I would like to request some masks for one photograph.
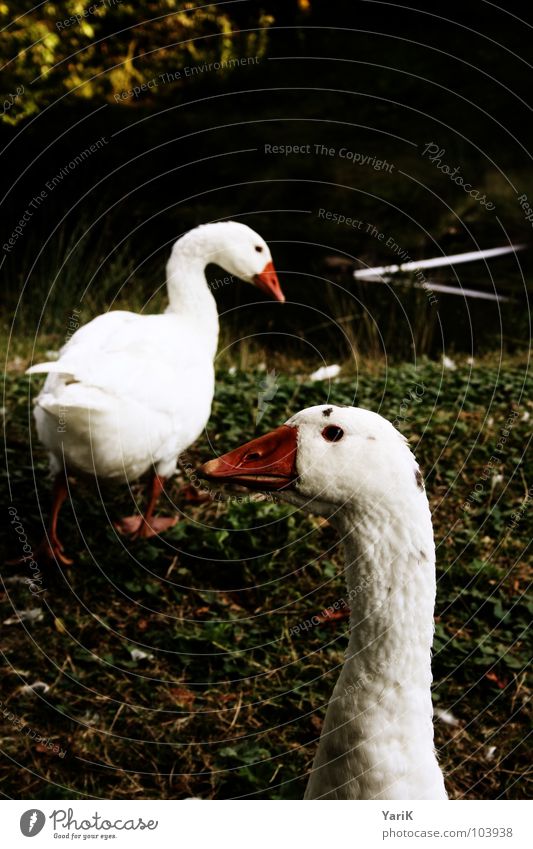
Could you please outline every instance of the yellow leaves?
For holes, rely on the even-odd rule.
[[[54,626],[57,631],[61,634],[63,634],[67,633],[67,630],[62,619],[58,617],[57,616],[54,620]]]
[[[95,90],[91,80],[84,79],[83,75],[87,72],[83,64],[79,63],[75,65],[69,65],[69,74],[65,78],[64,84],[68,91],[75,91],[76,95],[85,99],[90,99],[93,95]]]
[[[268,31],[270,27],[274,22],[274,18],[272,16],[265,14],[261,14],[259,21],[259,32],[251,33],[247,36],[247,49],[246,51],[248,55],[254,55],[260,58],[265,55],[268,42]]]
[[[93,38],[95,32],[94,27],[85,20],[81,22],[80,27],[81,32],[89,38]]]
[[[9,62],[13,90],[22,83],[27,91],[16,110],[9,110],[0,118],[9,123],[20,121],[68,92],[82,98],[104,101],[115,94],[131,89],[166,72],[175,73],[193,65],[202,66],[202,73],[216,63],[223,64],[214,70],[221,75],[231,72],[244,57],[261,57],[266,51],[268,30],[274,19],[258,10],[254,16],[255,32],[241,32],[231,10],[222,10],[216,3],[199,9],[197,3],[177,0],[147,0],[144,19],[135,23],[139,5],[129,0],[108,0],[100,4],[89,4],[84,0],[67,0],[63,3],[47,2],[28,10],[18,18],[14,10],[17,4],[0,0],[0,21],[10,21],[0,45],[2,63]]]
[[[47,32],[45,36],[42,39],[38,48],[40,55],[41,73],[45,74],[56,61],[56,48],[58,47],[60,39],[56,32]]]
[[[143,75],[136,68],[133,61],[137,42],[133,39],[129,44],[127,53],[122,63],[108,74],[113,93],[118,93],[132,89],[134,83],[144,83]]]

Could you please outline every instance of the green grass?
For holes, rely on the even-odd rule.
[[[5,566],[2,622],[16,609],[44,608],[40,622],[3,625],[2,705],[19,719],[2,721],[0,790],[16,798],[141,798],[226,797],[301,798],[325,710],[346,645],[346,620],[331,621],[290,637],[290,628],[343,597],[342,556],[333,530],[323,522],[257,496],[192,505],[181,502],[178,478],[168,492],[183,513],[183,521],[158,541],[131,545],[116,537],[107,518],[131,509],[131,497],[140,498],[142,487],[101,491],[85,483],[74,488],[72,507],[66,507],[60,523],[65,542],[77,563],[63,573],[48,570],[42,579],[46,590],[36,601],[24,584],[8,580],[25,572],[22,566]],[[522,798],[530,795],[525,744],[530,725],[525,669],[531,653],[525,633],[532,614],[525,597],[529,579],[525,541],[531,539],[533,501],[526,494],[533,481],[531,458],[525,459],[533,412],[525,359],[489,360],[447,371],[427,360],[413,365],[362,365],[357,376],[347,367],[334,385],[309,383],[309,367],[268,357],[268,369],[277,368],[277,391],[258,427],[255,423],[258,388],[265,375],[249,353],[246,372],[219,370],[215,402],[207,433],[186,455],[192,465],[278,424],[299,408],[326,401],[364,405],[395,420],[414,385],[424,386],[419,399],[408,402],[400,428],[408,436],[423,469],[434,514],[438,567],[434,677],[434,703],[453,714],[456,725],[436,723],[436,740],[452,798]],[[28,381],[21,373],[22,359],[8,375],[6,424],[10,499],[32,544],[38,541],[49,495],[44,451],[29,439]],[[61,758],[26,733],[28,729],[54,741],[67,753]],[[23,694],[20,686],[40,680],[51,688],[45,693]],[[6,527],[10,557],[20,554],[14,531]],[[500,454],[496,452],[510,415],[514,421]],[[135,659],[134,648],[149,656]]]

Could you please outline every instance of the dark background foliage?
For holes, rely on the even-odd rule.
[[[29,287],[18,319],[37,321],[45,295],[50,295],[42,329],[52,331],[81,297],[85,319],[105,300],[148,299],[164,281],[164,266],[172,240],[196,223],[236,216],[254,226],[270,240],[290,298],[307,306],[278,311],[266,305],[260,322],[287,328],[306,327],[307,336],[345,356],[350,352],[335,328],[325,330],[309,309],[332,310],[331,278],[339,284],[334,301],[339,316],[350,315],[349,332],[368,353],[411,356],[413,343],[404,313],[409,313],[418,352],[436,355],[446,346],[466,351],[524,347],[529,337],[523,277],[529,277],[529,255],[436,271],[432,280],[511,294],[514,302],[506,305],[443,295],[437,309],[429,309],[424,294],[410,288],[354,283],[349,269],[362,263],[387,264],[397,260],[397,253],[369,232],[373,226],[413,259],[529,240],[531,228],[516,198],[524,192],[532,197],[530,88],[527,63],[528,24],[519,24],[510,11],[481,2],[412,9],[381,3],[226,3],[194,10],[192,4],[146,3],[104,5],[77,25],[58,31],[56,23],[83,6],[74,2],[43,5],[8,28],[2,47],[9,61],[4,78],[8,92],[24,85],[24,92],[5,114],[3,180],[7,194],[3,207],[6,232],[10,233],[36,192],[102,135],[105,145],[64,177],[34,214],[24,236],[5,259],[8,304],[13,307],[24,282]],[[490,211],[463,191],[422,154],[429,141],[445,151],[441,161],[455,168],[496,207]],[[347,149],[392,164],[391,172],[352,164],[348,159],[314,153],[314,144]],[[223,309],[254,298],[244,287],[226,287],[218,294]],[[359,230],[320,219],[320,207],[364,221]],[[255,57],[255,64],[185,75],[185,69]],[[311,153],[286,156],[264,153],[266,145],[309,144]],[[2,5],[5,19],[31,4]],[[117,102],[114,97],[145,84],[146,90]],[[163,83],[160,75],[182,73],[177,82]],[[331,257],[349,259],[348,265],[327,263]],[[250,310],[246,317],[257,330],[257,314]]]

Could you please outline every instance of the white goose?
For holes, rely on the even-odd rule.
[[[27,374],[48,373],[46,381],[36,400],[35,416],[39,438],[49,451],[51,471],[55,477],[51,522],[40,552],[65,564],[71,563],[57,535],[58,512],[67,495],[67,472],[93,473],[99,478],[132,481],[150,469],[153,473],[149,499],[145,514],[127,517],[116,525],[120,532],[146,538],[175,525],[176,517],[154,517],[153,513],[166,478],[175,473],[178,456],[199,437],[209,417],[214,389],[214,358],[217,347],[219,325],[216,303],[206,280],[205,266],[213,262],[238,278],[254,284],[280,302],[284,300],[267,244],[255,231],[240,223],[230,221],[199,226],[176,241],[166,268],[169,305],[164,315],[141,315],[124,311],[106,312],[79,329],[61,350],[59,360],[31,366]]]
[[[208,479],[238,483],[262,491],[277,491],[281,498],[301,508],[328,518],[341,534],[345,550],[347,588],[351,607],[350,636],[345,662],[331,697],[305,797],[309,799],[386,799],[390,800],[447,799],[444,783],[434,750],[431,692],[431,654],[435,592],[435,553],[430,510],[417,464],[404,439],[387,420],[367,410],[352,407],[316,406],[298,413],[283,426],[201,467],[201,473]]]

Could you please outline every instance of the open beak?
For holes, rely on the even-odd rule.
[[[297,428],[284,425],[239,447],[220,457],[203,464],[198,471],[199,476],[209,480],[242,484],[251,489],[263,491],[278,491],[286,488],[296,480]]]
[[[265,267],[261,273],[254,276],[253,281],[256,286],[262,291],[269,296],[280,302],[285,302],[285,297],[281,289],[274,266],[271,260]]]

